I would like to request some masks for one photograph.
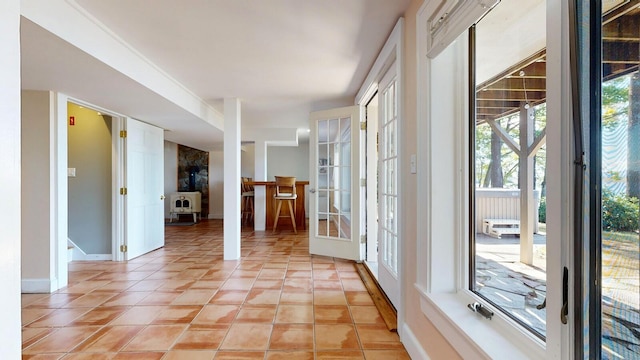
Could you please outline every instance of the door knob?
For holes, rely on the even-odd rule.
[[[311,193],[315,193],[316,191],[316,189],[314,188],[312,188],[308,191]]]
[[[161,200],[164,200],[165,198],[164,194],[163,196],[162,194],[160,197]]]

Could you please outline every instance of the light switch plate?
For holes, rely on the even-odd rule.
[[[76,177],[76,168],[68,168],[68,177]]]

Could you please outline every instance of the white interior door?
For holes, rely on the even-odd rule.
[[[378,242],[379,246],[378,253],[378,282],[390,301],[397,307],[399,303],[400,286],[398,272],[398,200],[399,196],[398,181],[398,150],[397,135],[398,131],[396,77],[395,65],[392,65],[380,83],[380,107],[378,125],[379,140],[378,163]]]
[[[359,173],[359,123],[360,119],[358,106],[354,106],[310,113],[310,177],[309,196],[310,220],[309,243],[310,253],[355,260],[361,260],[360,252]]]
[[[129,260],[158,248],[164,246],[164,173],[164,163],[163,130],[154,126],[128,118],[125,123],[127,134],[125,142],[126,162],[126,183],[127,193],[125,199],[126,216],[125,231],[126,235],[125,242],[127,249],[124,259]]]

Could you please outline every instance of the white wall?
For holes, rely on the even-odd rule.
[[[76,168],[76,176],[68,178],[69,220],[69,237],[85,254],[94,254],[111,255],[112,251],[112,139],[111,130],[112,120],[110,116],[98,115],[98,111],[70,103],[68,107],[68,117],[75,117],[75,125],[68,124],[68,168]]]
[[[164,218],[170,218],[170,194],[178,190],[178,144],[168,141],[164,141],[164,193],[165,197],[164,212]]]
[[[224,177],[223,169],[224,151],[211,151],[209,154],[209,212],[208,219],[222,219],[224,212],[223,204],[224,192],[224,185],[223,187]]]
[[[295,176],[297,180],[309,181],[309,142],[301,143],[296,147],[284,146],[267,146],[267,181],[274,181],[276,176]],[[305,211],[307,218],[309,215],[309,196],[305,196]]]
[[[255,145],[252,144],[242,145],[241,158],[241,177],[255,178]]]
[[[309,180],[309,156],[308,143],[301,143],[298,147],[276,146],[268,146],[267,151],[267,181],[274,181],[274,175],[288,175],[295,176],[300,180]],[[209,219],[223,219],[223,197],[224,193],[223,186],[223,158],[224,151],[211,151],[209,155]],[[251,144],[242,145],[241,158],[241,176],[246,177],[255,178],[254,174],[255,164],[255,146]],[[165,177],[168,171],[165,168]]]
[[[274,176],[295,176],[299,180],[309,180],[309,143],[300,143],[298,147],[282,146],[273,146],[269,145],[267,148],[267,181],[273,181],[275,180]]]
[[[3,205],[0,209],[0,228],[2,232],[0,239],[0,275],[0,288],[2,292],[0,299],[0,338],[2,342],[0,349],[0,359],[19,359],[21,355],[21,299],[20,295],[21,197],[21,160],[20,73],[20,0],[2,0],[0,4],[0,46],[3,50],[3,54],[0,58],[0,111],[0,128],[0,169],[0,195]]]
[[[425,198],[418,198],[419,183],[416,175],[409,175],[409,162],[405,161],[404,168],[399,169],[399,183],[403,185],[401,192],[403,207],[408,210],[403,212],[403,218],[400,224],[403,228],[403,237],[405,241],[401,258],[404,268],[403,287],[404,291],[401,296],[403,302],[405,325],[400,331],[402,340],[412,357],[416,358],[447,359],[456,359],[461,358],[449,342],[435,327],[432,321],[423,315],[421,308],[421,296],[418,292],[415,285],[418,281],[417,277],[424,275],[421,265],[427,261],[426,255],[418,245],[417,239],[421,239],[424,235],[417,232],[418,224],[425,219],[418,219],[416,214],[419,204],[428,203]],[[417,98],[417,91],[419,82],[417,70],[417,56],[416,35],[417,23],[416,19],[419,8],[423,3],[430,0],[413,0],[405,13],[404,64],[404,115],[403,128],[398,130],[403,136],[398,140],[403,142],[402,156],[406,159],[418,152],[418,142],[425,139],[418,139],[418,124],[417,111],[418,105],[425,100]],[[424,170],[419,165],[418,173]]]
[[[22,220],[22,292],[50,292],[54,275],[51,269],[53,265],[51,259],[50,244],[52,240],[52,227],[53,215],[51,209],[52,188],[51,187],[52,177],[50,164],[52,143],[51,125],[53,105],[51,92],[43,91],[23,91],[21,95],[22,140],[22,164],[21,177],[22,189],[21,193],[22,201],[22,208],[21,212]]]

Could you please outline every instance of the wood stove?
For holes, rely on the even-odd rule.
[[[201,220],[201,192],[178,192],[170,195],[170,202],[171,206],[170,211],[170,222],[172,222],[175,213],[177,220],[181,214],[193,214],[193,221],[197,223],[197,216],[200,216]]]

